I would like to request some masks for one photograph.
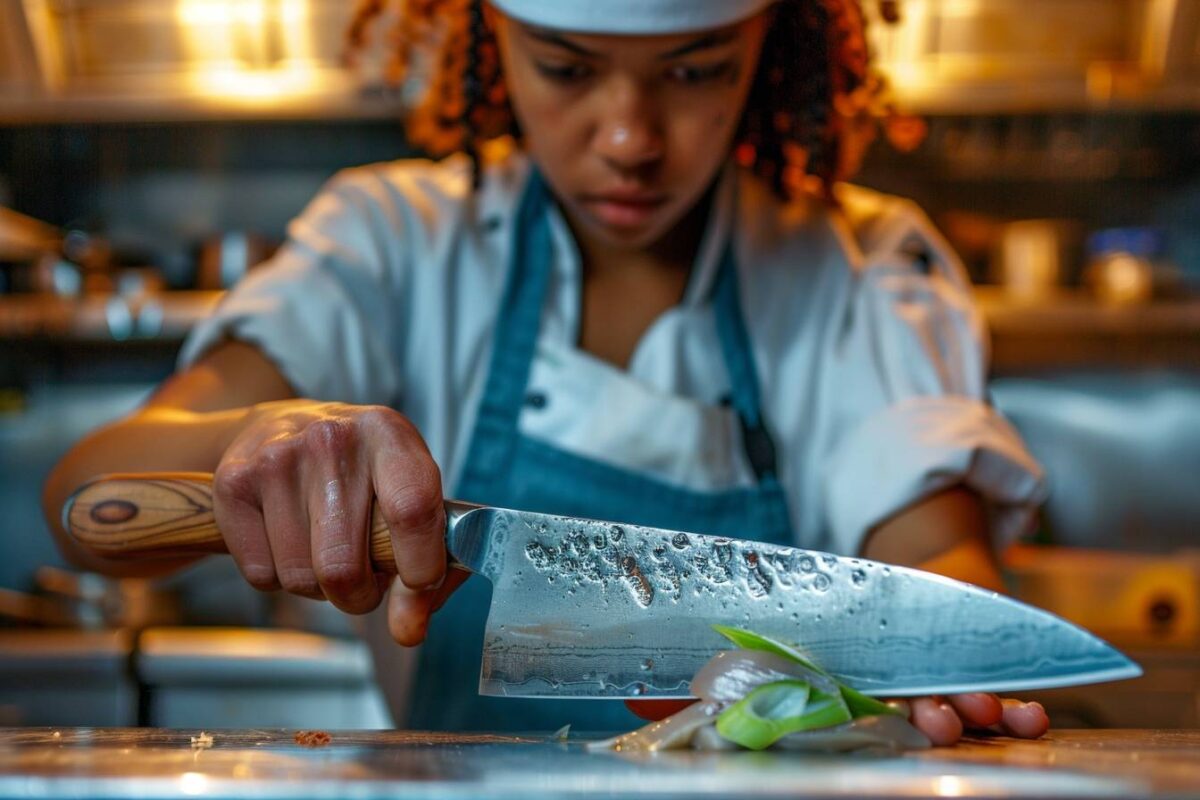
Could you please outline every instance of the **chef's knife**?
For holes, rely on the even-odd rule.
[[[896,696],[1047,688],[1137,677],[1141,668],[1105,642],[1058,617],[990,591],[917,570],[809,550],[623,524],[448,502],[446,542],[454,566],[482,575],[492,582],[492,599],[484,637],[480,694],[499,696],[605,698],[688,697],[690,677],[716,652],[729,646],[712,625],[731,625],[799,644],[815,662],[848,684],[868,694]],[[63,527],[86,548],[108,558],[140,558],[226,551],[213,517],[211,474],[160,474],[108,476],[80,488],[63,508]],[[377,570],[395,572],[388,527],[375,508],[369,553]]]

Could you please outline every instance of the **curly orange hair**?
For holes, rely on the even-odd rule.
[[[734,159],[760,176],[783,198],[810,189],[829,197],[833,183],[846,177],[857,166],[844,153],[847,137],[863,134],[864,126],[848,124],[867,115],[884,89],[883,79],[872,71],[865,33],[865,19],[858,0],[778,0],[733,148]],[[391,49],[388,78],[398,84],[416,70],[428,73],[427,89],[421,102],[409,113],[407,128],[410,141],[435,156],[464,151],[477,163],[481,144],[505,134],[520,138],[519,126],[510,106],[496,41],[483,19],[482,0],[361,0],[347,35],[351,55],[364,48],[373,23],[398,2],[396,22],[390,31]],[[879,0],[883,18],[892,21],[897,18],[896,0]]]

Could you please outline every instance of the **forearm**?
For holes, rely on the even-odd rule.
[[[998,591],[1004,591],[1003,582],[992,552],[983,505],[975,493],[963,487],[956,487],[927,498],[905,509],[874,528],[863,545],[862,554],[865,558],[914,567]]]
[[[256,347],[231,340],[217,346],[192,367],[173,376],[158,389],[145,408],[96,431],[76,444],[54,468],[43,489],[43,512],[63,554],[82,568],[121,576],[162,574],[192,561],[120,563],[95,558],[79,550],[61,528],[60,516],[63,504],[78,487],[100,475],[121,472],[173,471],[214,472],[227,449],[264,403],[295,398],[295,393],[276,367]]]
[[[151,406],[93,432],[76,444],[56,466],[47,479],[42,498],[44,515],[64,555],[80,568],[117,576],[152,576],[171,571],[193,560],[145,561],[130,564],[97,558],[79,549],[62,530],[60,521],[63,504],[78,487],[100,475],[119,472],[180,471],[213,472],[229,444],[243,428],[252,408],[202,412]]]

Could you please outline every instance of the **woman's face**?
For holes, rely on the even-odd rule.
[[[539,28],[493,11],[510,98],[525,137],[526,148],[549,182],[577,234],[616,249],[645,249],[660,241],[698,202],[728,154],[756,68],[765,32],[765,13],[725,28],[678,35],[630,36],[580,34]]]

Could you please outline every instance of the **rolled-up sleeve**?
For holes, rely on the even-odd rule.
[[[956,258],[921,212],[909,203],[899,203],[855,268],[832,366],[839,401],[822,490],[832,542],[843,552],[858,552],[869,530],[911,504],[947,488],[962,485],[974,490],[984,500],[994,545],[1000,549],[1031,529],[1037,507],[1046,495],[1043,472],[1014,429],[986,399],[987,345],[985,327],[971,300],[968,281]]]
[[[353,403],[395,404],[402,388],[398,353],[399,321],[404,315],[397,306],[403,272],[402,258],[389,243],[401,240],[400,219],[390,217],[368,170],[350,170],[336,176],[289,227],[288,240],[271,260],[255,269],[225,296],[213,315],[195,328],[182,349],[179,360],[180,369],[189,366],[220,341],[234,339],[252,344],[274,363],[300,396]]]

